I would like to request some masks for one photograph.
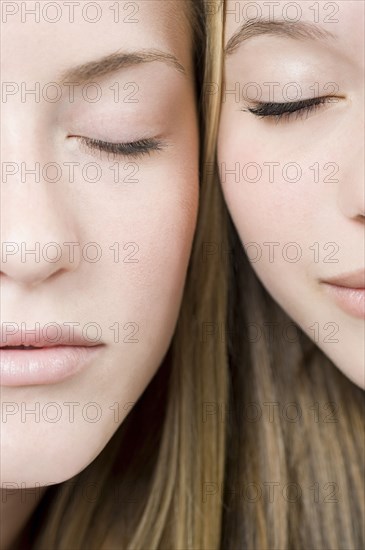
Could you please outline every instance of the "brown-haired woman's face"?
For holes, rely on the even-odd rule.
[[[240,2],[229,0],[226,4],[225,51],[225,79],[218,149],[218,158],[223,191],[235,225],[256,273],[273,297],[348,377],[359,386],[364,386],[365,249],[364,234],[364,1],[314,2]]]
[[[1,379],[2,421],[1,434],[1,480],[31,486],[65,481],[87,466],[104,447],[156,372],[168,347],[176,323],[195,225],[198,189],[198,135],[191,32],[185,4],[179,1],[151,1],[129,2],[58,3],[60,9],[37,2],[4,3],[2,17],[2,50],[1,73],[3,88],[1,153],[2,157],[1,214],[2,261],[1,266]],[[44,349],[21,349],[20,345],[30,345]]]

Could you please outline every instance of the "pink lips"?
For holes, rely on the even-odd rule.
[[[26,338],[19,333],[5,336],[2,332],[1,337],[0,362],[0,386],[20,386],[54,384],[62,381],[76,374],[88,365],[99,353],[102,345],[91,345],[78,335],[72,337],[72,342],[64,336],[58,339],[56,346],[35,335],[26,334]]]
[[[365,270],[359,270],[359,271],[333,278],[321,281],[325,286],[326,291],[331,295],[339,306],[347,313],[355,317],[365,319]]]

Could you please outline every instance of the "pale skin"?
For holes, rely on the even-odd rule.
[[[66,95],[56,102],[27,100],[23,103],[18,94],[10,95],[2,107],[1,157],[3,161],[29,165],[55,163],[62,167],[67,163],[97,163],[103,172],[100,181],[92,183],[76,170],[74,179],[70,182],[69,171],[63,170],[59,182],[51,184],[42,177],[36,182],[34,177],[15,173],[1,187],[1,241],[29,244],[59,242],[63,253],[59,262],[35,261],[30,257],[24,263],[16,253],[1,264],[1,319],[33,327],[53,322],[97,323],[102,332],[100,353],[87,369],[59,383],[22,387],[1,387],[1,400],[13,404],[17,412],[8,416],[1,429],[1,481],[12,489],[2,491],[1,520],[2,548],[8,549],[40,499],[30,498],[21,503],[22,492],[13,489],[43,487],[69,479],[85,468],[101,451],[120,425],[157,370],[168,348],[178,315],[196,220],[198,193],[198,129],[190,26],[180,2],[138,2],[137,21],[122,20],[131,11],[121,11],[119,23],[114,23],[108,5],[116,2],[103,2],[103,17],[92,26],[76,14],[72,25],[65,16],[57,24],[10,16],[2,26],[1,74],[3,81],[28,84],[58,82],[66,73],[116,54],[136,53],[136,58],[92,78],[104,93],[98,102],[91,103],[83,98],[80,86],[75,88],[74,102]],[[135,157],[91,150],[81,138],[121,144],[150,139],[150,150]],[[97,243],[103,252],[101,259],[93,263],[85,261],[77,251],[73,262],[62,242]],[[57,403],[61,416],[57,422],[50,422],[44,412],[49,403]],[[122,181],[115,183],[115,172],[108,167],[119,162]],[[91,402],[98,404],[84,416],[82,407]],[[82,74],[69,74],[69,81],[80,81]],[[102,411],[96,423],[84,419]],[[118,262],[115,255],[115,242],[121,242]],[[22,412],[40,410],[40,417]],[[71,415],[70,402],[78,404]],[[115,327],[117,322],[120,332],[117,342]],[[117,102],[114,93],[117,88],[121,93]],[[140,60],[149,51],[151,59]]]
[[[365,266],[364,217],[365,210],[364,167],[364,2],[334,2],[332,6],[322,3],[296,2],[297,8],[287,10],[288,2],[278,2],[273,12],[259,2],[261,20],[283,23],[281,28],[255,27],[256,36],[246,34],[245,40],[232,41],[249,17],[257,17],[257,10],[246,11],[247,3],[228,0],[224,44],[229,47],[225,59],[225,89],[238,91],[225,96],[222,106],[218,145],[218,159],[224,196],[243,245],[256,243],[247,249],[253,268],[269,292],[289,315],[318,345],[334,363],[352,382],[364,389],[364,337],[363,292],[357,292],[360,307],[357,316],[345,311],[326,290],[322,281],[348,273],[363,273]],[[248,110],[257,108],[259,102],[283,103],[323,96],[331,98],[310,112],[296,112],[289,118],[261,117]],[[238,162],[239,175],[226,173],[234,168]],[[288,19],[296,22],[289,28]]]

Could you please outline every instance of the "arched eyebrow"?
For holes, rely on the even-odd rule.
[[[229,55],[235,52],[238,47],[244,42],[254,37],[265,35],[280,36],[286,38],[297,40],[319,40],[334,39],[335,35],[321,27],[312,23],[301,21],[296,22],[283,20],[277,20],[273,21],[263,19],[259,20],[255,19],[244,23],[233,35],[229,40],[225,48],[225,54]]]
[[[145,63],[149,63],[154,61],[161,62],[175,69],[181,74],[186,75],[185,69],[174,55],[158,50],[143,50],[131,52],[116,52],[93,61],[73,67],[63,72],[59,79],[60,83],[77,81],[80,85],[129,67]]]

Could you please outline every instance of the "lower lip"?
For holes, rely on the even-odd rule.
[[[89,347],[81,346],[56,346],[27,350],[23,349],[15,350],[0,349],[0,386],[22,386],[55,384],[64,380],[76,374],[85,368],[96,356],[102,346]]]
[[[365,288],[351,288],[334,285],[325,283],[326,289],[333,297],[337,303],[344,311],[352,316],[364,319],[365,317]]]

